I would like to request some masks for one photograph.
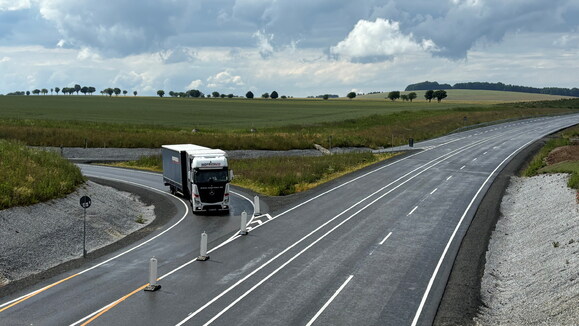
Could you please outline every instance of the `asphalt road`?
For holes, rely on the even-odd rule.
[[[302,201],[254,221],[249,236],[237,236],[239,207],[251,203],[243,199],[234,202],[232,216],[193,216],[188,211],[187,206],[174,197],[163,195],[179,207],[178,215],[162,229],[136,244],[141,246],[115,259],[116,253],[101,257],[81,269],[70,271],[0,300],[0,324],[7,325],[177,325],[217,324],[222,325],[428,325],[432,323],[460,242],[484,194],[501,168],[519,151],[541,137],[579,122],[579,115],[531,119],[492,126],[455,134],[416,144],[422,151],[410,153],[352,174],[312,191]],[[127,170],[82,166],[85,173],[103,178],[120,179],[156,188],[161,186],[160,176]],[[143,292],[148,273],[148,260],[152,255],[158,258],[161,289],[156,292]],[[209,261],[197,261],[200,235],[205,230],[209,236]]]

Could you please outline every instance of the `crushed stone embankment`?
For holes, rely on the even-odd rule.
[[[513,177],[502,201],[501,207],[502,217],[498,222],[490,240],[486,257],[487,261],[481,284],[481,292],[482,306],[474,321],[477,325],[579,325],[579,205],[576,200],[576,192],[566,186],[568,174],[554,174],[525,178]]]
[[[45,271],[66,262],[82,257],[83,247],[83,210],[79,202],[80,197],[87,195],[92,198],[92,206],[86,210],[86,248],[89,253],[115,242],[149,224],[155,219],[154,206],[142,203],[136,195],[89,181],[67,197],[25,207],[16,207],[0,211],[0,288],[8,284]]]

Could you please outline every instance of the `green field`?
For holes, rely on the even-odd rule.
[[[81,96],[0,96],[0,138],[19,140],[29,145],[43,146],[134,147],[156,148],[164,144],[191,143],[228,150],[239,149],[257,149],[280,150],[311,148],[314,143],[328,145],[330,136],[334,147],[386,147],[404,144],[411,137],[418,141],[439,136],[465,126],[497,120],[579,112],[579,99],[540,102],[508,103],[493,105],[470,102],[454,102],[448,101],[427,103],[423,100],[412,103],[399,101],[353,99],[315,100],[303,99],[273,100],[253,99],[188,99],[174,98]],[[252,127],[258,131],[251,132]]]
[[[328,100],[306,99],[267,100],[261,99],[201,99],[179,98],[136,97],[72,96],[0,96],[0,119],[20,119],[62,121],[71,121],[141,125],[183,129],[220,130],[281,127],[291,125],[306,125],[355,119],[372,115],[408,111],[457,108],[465,103],[428,103],[424,101],[415,101],[415,103],[337,99]],[[469,102],[468,106],[478,106]]]
[[[493,104],[509,102],[534,101],[543,101],[563,99],[572,97],[531,93],[513,92],[497,91],[449,89],[447,90],[448,97],[440,103],[455,104],[455,103],[484,104]],[[384,100],[387,97],[388,93],[379,93],[359,96],[362,99],[380,99]],[[424,95],[425,91],[415,91],[417,98],[413,101],[425,102]],[[407,94],[411,92],[401,91],[401,94]],[[403,101],[399,99],[395,102]]]

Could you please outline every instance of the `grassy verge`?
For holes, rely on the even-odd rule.
[[[556,138],[549,140],[539,152],[532,160],[527,168],[523,173],[524,176],[534,176],[543,173],[567,173],[571,174],[568,184],[570,188],[579,190],[579,161],[567,161],[551,165],[547,165],[546,159],[551,151],[558,147],[571,145],[571,139],[579,137],[579,125],[564,131]]]
[[[352,153],[327,156],[313,157],[278,157],[234,160],[230,159],[230,165],[235,173],[233,184],[270,196],[281,196],[303,191],[313,188],[319,185],[382,160],[392,157],[394,154],[390,153],[377,155],[370,153]],[[162,171],[162,164],[160,156],[142,158],[136,161],[117,163],[113,165],[117,166],[143,169],[154,171]]]
[[[22,143],[0,140],[0,210],[15,206],[25,206],[52,199],[62,197],[74,191],[78,185],[82,184],[85,180],[77,166],[61,158],[59,154],[26,148]]]

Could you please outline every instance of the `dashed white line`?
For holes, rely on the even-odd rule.
[[[378,244],[383,245],[388,238],[392,235],[392,232],[391,232]]]
[[[447,177],[446,181],[450,180],[453,176],[452,175],[448,177]]]
[[[345,287],[350,281],[353,277],[351,274],[348,278],[340,287],[334,294],[314,316],[306,325],[307,326],[311,326],[315,321],[331,303],[339,294]]]
[[[414,207],[407,215],[408,216],[412,215],[414,212],[418,207],[419,206]]]
[[[485,155],[489,152],[484,152],[483,155]]]
[[[474,158],[473,161],[475,161],[479,158]]]
[[[464,165],[459,169],[462,170],[467,166]]]
[[[438,189],[439,188],[435,188],[431,193],[430,191],[430,195],[434,194]]]

